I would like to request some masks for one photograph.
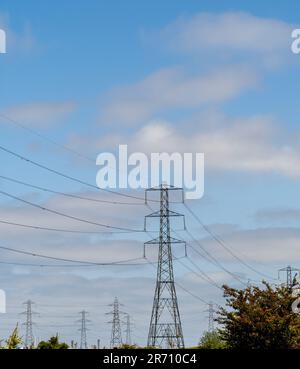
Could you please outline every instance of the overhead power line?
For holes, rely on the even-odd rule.
[[[26,267],[51,268],[64,268],[68,267],[71,268],[86,267],[90,267],[107,266],[105,265],[112,266],[136,266],[147,265],[147,263],[117,263],[101,264],[97,263],[93,264],[74,264],[70,265],[62,264],[40,264],[26,263],[10,262],[0,261],[0,265],[5,265],[24,266]]]
[[[145,200],[144,198],[115,191],[107,189],[101,188],[88,182],[78,179],[72,176],[68,175],[44,165],[30,159],[13,151],[6,148],[0,145],[0,150],[17,158],[25,161],[35,166],[52,173],[74,182],[76,182],[99,191],[103,191],[111,194],[118,195],[124,197],[142,201],[144,202]],[[158,201],[154,200],[151,199],[147,201],[156,202]],[[123,204],[125,203],[119,202],[116,203],[119,204]],[[111,202],[115,204],[115,201]]]
[[[9,122],[19,127],[48,142],[77,156],[90,162],[96,163],[95,162],[95,160],[89,157],[88,157],[81,153],[67,146],[60,143],[37,131],[21,123],[15,119],[9,118],[6,114],[0,113],[0,117]]]
[[[126,205],[143,205],[144,207],[144,203],[140,203],[124,202],[121,203],[117,201],[112,201],[100,199],[97,199],[84,196],[76,195],[68,193],[52,190],[51,189],[35,185],[9,177],[1,175],[0,174],[0,178],[5,180],[8,181],[28,187],[40,190],[41,191],[50,193],[76,199],[83,200],[91,202],[102,203],[112,204],[119,205],[119,204]]]
[[[184,287],[178,284],[178,282],[175,282],[176,286],[177,285],[187,293],[191,295],[193,297],[199,300],[208,305],[208,302],[207,302],[199,296],[196,295]],[[151,265],[156,271],[156,267],[153,265],[157,265],[157,263],[152,262],[147,258],[145,258],[147,261],[149,265]],[[173,260],[177,260],[179,259],[175,259]]]
[[[212,255],[208,252],[194,236],[190,233],[188,229],[186,229],[186,231],[196,244],[200,247],[202,251],[206,253],[209,258],[207,260],[211,259],[210,262],[219,267],[225,272],[235,279],[239,282],[246,286],[247,284],[242,281],[242,279],[235,274],[230,271],[226,268]],[[203,255],[199,253],[201,256]],[[196,250],[195,247],[194,250]]]
[[[183,204],[190,213],[198,222],[209,235],[223,248],[232,256],[242,264],[249,269],[257,274],[261,275],[261,276],[275,280],[273,277],[261,272],[255,268],[250,265],[237,255],[228,247],[226,245],[223,240],[220,239],[215,233],[210,230],[208,226],[206,226],[190,207],[185,203]]]
[[[33,225],[24,224],[13,222],[8,221],[0,220],[1,225],[2,224],[20,227],[32,229],[37,230],[41,230],[57,232],[71,233],[84,234],[120,234],[133,233],[130,231],[117,231],[119,232],[113,231],[88,231],[74,230],[57,228],[45,227]]]
[[[121,231],[136,232],[144,232],[144,230],[140,230],[122,227],[119,227],[101,223],[96,222],[84,219],[74,216],[70,215],[54,210],[45,207],[32,202],[13,195],[1,190],[0,193],[1,194],[8,197],[18,201],[47,212],[67,218],[81,222],[88,224],[94,225],[110,229],[116,229]]]
[[[12,252],[31,256],[48,259],[52,260],[69,262],[82,264],[86,264],[102,266],[107,265],[126,265],[123,263],[131,262],[139,260],[141,260],[144,258],[135,258],[123,260],[121,260],[113,262],[97,262],[85,261],[73,259],[56,257],[37,253],[27,251],[3,246],[0,246],[0,249]],[[136,264],[131,264],[134,265],[138,265]],[[143,265],[145,264],[144,262]]]
[[[198,270],[201,274],[201,275],[185,265],[185,264],[182,263],[183,266],[192,272],[197,275],[202,279],[214,286],[220,289],[222,288],[209,276],[209,275],[199,268],[199,266],[195,263],[192,260],[188,255],[187,258]],[[189,247],[200,254],[203,258],[207,260],[207,258],[203,255],[198,252],[198,250],[193,247],[189,242],[185,241],[186,245],[187,246]],[[179,238],[178,232],[173,230],[174,234],[178,236]],[[207,261],[211,262],[210,260]]]
[[[197,295],[196,295],[190,291],[186,288],[182,286],[182,285],[177,282],[175,282],[175,284],[187,293],[196,299],[207,305],[209,304],[209,303]]]
[[[112,266],[142,266],[152,264],[157,266],[157,262],[151,262],[147,260],[147,262],[135,262],[133,261],[144,260],[146,259],[141,257],[140,258],[136,258],[104,263],[85,261],[80,260],[80,261],[69,259],[47,256],[49,255],[43,255],[37,254],[33,252],[27,252],[22,250],[5,247],[0,247],[0,249],[3,249],[7,251],[14,252],[31,256],[35,257],[39,257],[53,260],[57,260],[74,263],[78,262],[81,264],[70,264],[72,265],[64,264],[47,264],[35,263],[37,264],[29,263],[25,263],[10,261],[0,261],[0,265],[10,265],[21,266],[36,267],[63,268],[68,267],[70,268],[85,267]],[[179,258],[174,258],[175,262],[181,259]]]
[[[239,282],[246,286],[247,284],[242,281],[242,279],[235,274],[231,272],[226,268],[212,255],[203,247],[200,243],[188,230],[186,226],[185,227],[184,231],[185,230],[190,236],[194,241],[206,255],[203,254],[189,243],[186,240],[186,246],[188,246],[192,249],[203,258],[214,265],[220,268],[225,272],[235,279]],[[220,288],[207,274],[206,277],[210,279],[213,284],[219,288]],[[149,204],[145,204],[152,210],[153,210]],[[176,234],[178,233],[171,228],[174,233]],[[203,271],[200,272],[204,273]]]
[[[200,278],[208,283],[213,286],[221,290],[223,289],[208,275],[199,268],[196,263],[194,263],[189,257],[187,258],[193,266],[197,268],[199,272],[197,272],[181,261],[179,261],[185,268],[194,274],[200,277]]]
[[[189,267],[181,261],[177,259],[183,267],[184,267],[189,271],[201,278],[203,280],[210,284],[219,289],[222,289],[209,275],[200,269],[198,265],[193,262],[192,262],[191,258],[186,255],[184,258],[187,258],[198,270],[201,274],[198,273],[191,268]],[[193,249],[205,259],[210,262],[212,261],[203,255],[196,249],[190,244],[186,241],[185,242],[186,246],[188,246]],[[170,229],[176,236],[180,238],[177,231],[176,231],[170,227]],[[149,209],[153,211],[152,207],[148,204],[146,205],[150,208]],[[148,230],[147,233],[149,234]]]

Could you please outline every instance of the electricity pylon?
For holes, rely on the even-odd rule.
[[[131,345],[131,329],[132,323],[130,321],[130,316],[127,312],[126,314],[126,321],[124,322],[126,325],[125,333],[126,335],[126,343],[127,345]]]
[[[159,237],[145,243],[144,248],[144,256],[145,254],[145,246],[157,244],[159,245],[158,255],[157,276],[156,286],[154,298],[151,318],[148,337],[148,346],[154,347],[171,348],[184,348],[184,341],[178,305],[174,280],[173,263],[172,248],[172,244],[184,244],[186,250],[186,245],[184,241],[173,238],[170,234],[170,217],[183,217],[183,215],[173,211],[169,210],[169,191],[182,191],[182,199],[184,190],[166,185],[160,185],[160,187],[146,190],[146,205],[149,191],[159,191],[160,195],[160,209],[145,217],[145,231],[147,228],[147,219],[152,218],[160,218],[160,226]]]
[[[299,268],[294,268],[290,266],[288,266],[285,268],[279,269],[278,274],[278,279],[280,276],[280,272],[286,272],[286,286],[288,289],[292,289],[294,281],[294,279],[297,275],[297,273],[293,276],[292,274],[293,272],[298,272],[299,274]]]
[[[26,311],[21,314],[27,315],[26,316],[26,322],[22,324],[25,325],[26,328],[25,339],[24,343],[26,348],[30,348],[34,345],[33,326],[32,315],[35,314],[32,310],[33,301],[29,300],[23,303],[26,305]]]
[[[214,305],[211,301],[208,305],[208,310],[205,310],[205,312],[208,312],[208,332],[213,332],[214,330],[214,313],[216,313],[216,310],[214,309]]]
[[[87,330],[88,330],[87,326],[86,326],[89,321],[90,323],[90,320],[86,319],[86,315],[89,314],[84,310],[79,313],[80,315],[81,313],[81,318],[79,321],[81,324],[81,328],[79,328],[79,330],[81,333],[80,345],[80,349],[87,349]]]
[[[105,313],[113,316],[113,320],[107,323],[112,324],[111,339],[110,344],[110,348],[117,348],[121,346],[122,346],[122,335],[121,328],[120,313],[119,307],[121,304],[120,305],[116,296],[114,302],[114,303],[109,305],[109,306],[113,306],[113,310],[111,312],[107,313]]]

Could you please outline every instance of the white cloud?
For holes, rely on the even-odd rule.
[[[20,105],[13,106],[3,110],[3,115],[22,124],[24,124],[29,127],[45,129],[57,124],[67,117],[76,110],[77,106],[75,102],[69,101],[64,102],[36,102]]]
[[[270,228],[262,228],[241,230],[227,234],[222,235],[222,238],[227,246],[246,261],[252,263],[255,261],[261,264],[255,264],[257,269],[263,272],[267,265],[273,265],[275,276],[277,271],[276,266],[291,264],[299,264],[300,261],[299,252],[300,232],[298,228],[287,228],[274,227]],[[201,243],[220,260],[227,261],[232,260],[232,256],[226,251],[220,247],[213,241],[207,238],[201,240]]]
[[[228,12],[226,13],[201,13],[188,17],[183,17],[172,23],[159,32],[159,37],[173,49],[185,52],[193,52],[202,53],[212,50],[220,53],[227,52],[241,52],[260,54],[272,54],[286,51],[288,54],[290,46],[290,37],[293,26],[283,21],[269,18],[258,17],[247,13],[239,12]]]
[[[148,76],[144,79],[131,85],[114,89],[107,97],[103,109],[104,112],[101,121],[107,123],[113,122],[120,126],[124,124],[142,125],[146,119],[156,114],[171,110],[176,111],[184,109],[189,109],[198,108],[206,104],[224,102],[237,96],[243,92],[256,86],[258,77],[254,71],[249,68],[241,66],[225,67],[211,71],[208,75],[194,74],[189,75],[181,68],[171,68],[158,71]]]
[[[294,179],[300,179],[299,148],[298,130],[288,132],[270,116],[256,116],[249,118],[230,118],[219,114],[197,115],[189,122],[177,122],[176,125],[163,120],[153,120],[133,133],[123,134],[111,134],[99,139],[89,140],[89,147],[99,152],[109,149],[114,152],[119,144],[128,144],[129,152],[142,152],[148,154],[155,152],[190,152],[194,153],[199,152],[205,154],[205,167],[207,171],[224,172],[236,172],[269,174],[276,173]],[[71,144],[80,147],[88,140],[83,137],[73,138]]]
[[[279,208],[274,208],[258,210],[254,215],[254,219],[259,223],[276,224],[285,224],[298,223],[300,219],[300,210],[298,209],[281,207]]]

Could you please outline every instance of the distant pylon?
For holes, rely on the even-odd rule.
[[[26,328],[25,339],[24,343],[26,348],[28,348],[33,347],[34,343],[33,329],[33,325],[32,316],[34,313],[32,310],[32,306],[34,303],[30,300],[27,301],[23,304],[26,305],[26,311],[21,314],[26,314],[26,322],[22,324],[25,325]]]
[[[205,311],[207,311],[209,315],[208,316],[208,330],[209,332],[213,332],[214,330],[214,313],[216,312],[214,308],[214,304],[211,302],[210,301],[208,310]]]
[[[112,324],[111,338],[110,343],[110,348],[117,348],[121,346],[122,346],[122,334],[121,329],[120,312],[119,307],[121,304],[120,305],[116,296],[114,302],[114,303],[109,305],[109,306],[113,306],[113,311],[110,312],[105,314],[113,315],[113,320],[107,323]]]
[[[80,345],[80,349],[87,349],[87,333],[88,327],[87,329],[87,324],[89,321],[86,317],[88,313],[84,310],[79,313],[80,315],[81,313],[81,319],[78,321],[81,323],[81,327],[79,330],[81,333]]]
[[[178,305],[174,280],[172,247],[172,243],[183,244],[186,242],[171,237],[170,232],[170,217],[183,217],[183,215],[169,210],[169,191],[174,191],[178,190],[182,191],[182,199],[184,190],[166,185],[162,185],[159,187],[146,190],[146,204],[147,202],[147,196],[149,191],[159,191],[160,195],[160,210],[156,211],[145,218],[145,230],[147,227],[147,219],[158,217],[160,220],[160,228],[159,237],[145,243],[145,246],[159,244],[158,257],[157,278],[148,338],[148,346],[167,348],[184,348],[184,341]]]
[[[299,268],[294,268],[290,266],[288,266],[285,268],[279,269],[278,273],[278,277],[280,276],[280,272],[286,272],[286,286],[288,289],[292,289],[293,285],[294,279],[297,275],[297,273],[295,273],[293,277],[292,273],[294,272],[298,272],[299,274]]]
[[[130,321],[130,316],[127,312],[126,314],[126,323],[125,321],[126,327],[125,331],[126,337],[126,343],[127,345],[131,345],[132,344],[131,341],[131,327],[132,323]]]

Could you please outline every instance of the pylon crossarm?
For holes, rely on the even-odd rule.
[[[169,241],[170,243],[175,244],[186,244],[186,242],[182,240],[171,237],[170,236]],[[160,243],[160,238],[155,238],[151,240],[144,243],[145,245],[149,245],[158,244]]]

